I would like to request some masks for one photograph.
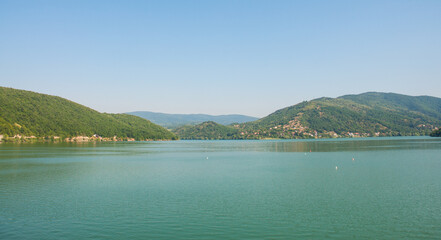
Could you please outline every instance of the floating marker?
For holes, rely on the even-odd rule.
[[[336,166],[335,169],[338,170],[338,166]]]
[[[352,158],[352,162],[353,161],[356,159]]]

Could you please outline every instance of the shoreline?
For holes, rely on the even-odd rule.
[[[338,139],[376,139],[392,137],[425,137],[438,138],[433,136],[427,135],[422,135],[418,136],[412,135],[390,136],[383,136],[353,137],[331,137],[309,138],[256,138],[244,139],[246,138],[238,139],[187,139],[183,138],[179,139],[147,139],[137,140],[133,138],[125,137],[115,137],[111,138],[105,137],[95,137],[79,136],[68,138],[63,138],[56,136],[46,137],[24,136],[5,137],[2,135],[0,135],[0,144],[5,143],[85,143],[108,142],[140,142],[163,141],[175,141],[179,140],[184,141],[251,141],[285,140],[315,140]]]
[[[3,143],[46,143],[44,142],[53,143],[77,143],[100,142],[129,142],[140,141],[144,142],[149,141],[172,141],[175,139],[138,139],[127,137],[116,137],[118,136],[110,137],[103,137],[96,135],[90,137],[86,136],[65,137],[65,138],[58,136],[48,136],[44,137],[28,136],[16,135],[12,137],[5,136],[0,134],[0,144]]]

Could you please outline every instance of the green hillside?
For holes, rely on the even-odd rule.
[[[438,130],[434,130],[430,135],[430,136],[435,137],[441,137],[441,129],[436,129]]]
[[[183,139],[205,140],[228,139],[240,139],[240,135],[238,130],[230,126],[226,126],[216,123],[212,121],[208,121],[194,126],[186,126],[180,127],[175,130],[175,133]]]
[[[427,96],[420,96],[416,97],[390,93],[381,93],[371,92],[357,95],[348,95],[336,98],[321,98],[284,108],[256,121],[231,125],[235,132],[228,128],[228,136],[222,133],[227,131],[217,126],[215,128],[223,131],[218,133],[213,130],[209,132],[203,128],[189,128],[185,131],[175,131],[182,138],[203,139],[207,138],[240,139],[253,139],[276,138],[282,139],[299,138],[319,138],[352,137],[393,136],[415,136],[428,135],[436,128],[441,126],[441,99]]]
[[[302,103],[279,110],[268,116],[256,121],[235,126],[246,132],[246,136],[261,138],[267,137],[280,138],[336,137],[400,136],[427,135],[436,127],[441,125],[441,98],[423,96],[415,97],[390,93],[365,93],[358,95],[349,95],[336,98],[321,98]]]
[[[147,119],[152,122],[161,126],[166,127],[170,129],[174,129],[181,126],[188,125],[194,125],[199,124],[205,122],[212,121],[224,125],[228,125],[234,123],[241,123],[253,121],[257,120],[257,118],[243,115],[232,114],[226,115],[222,115],[214,116],[216,115],[198,114],[172,114],[160,113],[144,111],[138,111],[136,112],[128,112],[127,114],[138,116]]]
[[[173,139],[177,136],[165,129],[142,118],[125,114],[112,114],[100,113],[94,110],[60,97],[53,96],[27,91],[8,88],[0,87],[0,135],[10,136],[18,135],[42,137],[59,136],[63,138],[68,137],[81,136],[91,136],[96,134],[102,137],[134,138],[137,140],[154,139]]]
[[[400,94],[390,93],[385,93],[371,92],[358,95],[346,95],[339,98],[350,100],[360,104],[367,105],[372,107],[376,107],[384,109],[408,112],[419,113],[431,117],[438,119],[441,119],[441,99],[439,98],[427,96],[409,96]]]

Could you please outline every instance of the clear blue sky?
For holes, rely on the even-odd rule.
[[[278,109],[322,96],[333,97],[370,91],[394,92],[411,95],[429,95],[441,97],[441,1],[407,0],[391,1],[260,1],[256,0],[180,1],[42,1],[0,0],[0,85],[61,96],[103,112],[124,112],[142,110],[172,113],[243,114],[262,117]]]

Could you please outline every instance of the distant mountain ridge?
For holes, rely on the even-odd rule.
[[[208,121],[192,126],[188,126],[190,125],[180,127],[175,129],[175,133],[180,136],[184,140],[188,139],[197,140],[209,140],[232,139],[241,139],[238,132],[234,127],[222,125],[212,121]]]
[[[47,139],[67,139],[81,136],[81,140],[91,136],[96,139],[103,137],[108,139],[127,140],[146,140],[177,139],[175,133],[182,139],[260,139],[275,138],[279,139],[302,138],[355,137],[390,136],[440,136],[441,120],[441,98],[426,96],[410,96],[392,93],[371,92],[355,95],[346,95],[335,98],[320,98],[304,102],[278,110],[264,118],[258,119],[242,115],[230,115],[214,116],[202,114],[167,114],[147,112],[134,112],[130,114],[112,114],[102,113],[60,97],[9,88],[0,87],[0,141],[13,137],[15,139],[24,137]],[[171,132],[135,114],[154,119],[169,127],[182,125]]]
[[[154,123],[164,127],[170,128],[174,128],[185,125],[194,125],[205,122],[212,121],[224,125],[228,125],[234,123],[243,123],[257,120],[258,118],[238,114],[220,115],[194,114],[173,114],[161,113],[146,111],[137,111],[125,113],[128,114],[138,116],[146,119]]]
[[[284,108],[256,121],[239,124],[229,127],[235,129],[236,133],[231,133],[224,139],[255,139],[276,138],[280,139],[301,138],[357,137],[384,136],[399,136],[428,135],[435,129],[441,127],[441,98],[426,96],[410,96],[392,93],[369,92],[356,95],[347,95],[335,98],[320,98],[304,102]],[[182,138],[190,138],[194,136],[203,137],[197,134],[198,128],[188,129],[184,131],[174,131]],[[204,136],[209,139],[222,135],[216,134]],[[192,133],[185,136],[181,133]]]
[[[106,137],[110,140],[118,139],[123,140],[145,140],[176,139],[175,135],[166,129],[150,122],[142,118],[126,114],[112,114],[100,113],[94,110],[79,104],[60,97],[37,93],[29,91],[0,87],[0,132],[1,138],[7,139],[12,136],[15,140],[34,139],[42,138],[49,139],[74,139],[81,136],[81,141],[93,137],[99,140]]]

